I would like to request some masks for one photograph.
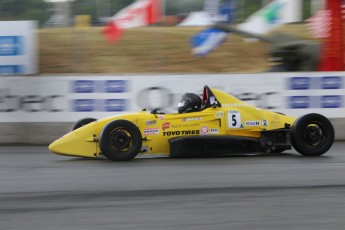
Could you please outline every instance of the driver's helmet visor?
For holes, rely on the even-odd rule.
[[[185,105],[185,101],[180,102],[178,104],[178,108],[186,106]]]

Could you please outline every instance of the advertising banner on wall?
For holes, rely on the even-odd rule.
[[[37,38],[36,34],[37,22],[33,21],[0,21],[0,75],[21,75],[38,74],[38,69],[37,67],[38,63]]]
[[[65,77],[61,76],[37,77],[0,77],[0,122],[74,122],[84,117],[102,118],[119,114],[137,112],[145,108],[149,112],[154,109],[158,108],[166,113],[173,113],[177,111],[177,105],[182,95],[187,92],[201,95],[204,85],[225,91],[254,106],[298,117],[307,113],[320,113],[330,118],[345,118],[345,73],[341,72],[321,73],[284,73],[283,77],[281,73],[245,74],[179,75],[167,75],[147,76],[143,75],[131,76],[124,75],[108,76],[99,75],[95,76]]]

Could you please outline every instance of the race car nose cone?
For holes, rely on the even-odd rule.
[[[51,153],[59,154],[61,152],[60,147],[61,149],[61,145],[60,142],[62,141],[58,141],[61,139],[59,139],[55,141],[48,146],[49,151],[53,152]]]
[[[72,150],[69,145],[69,138],[61,137],[49,145],[48,148],[51,152],[56,154],[63,155],[71,155],[72,151]]]
[[[49,145],[48,148],[51,152],[60,155],[72,156],[87,157],[95,157],[99,155],[96,147],[96,143],[93,139],[93,135],[91,131],[89,130],[81,130],[79,131],[73,131],[58,139]]]
[[[55,141],[48,146],[49,151],[55,153]]]

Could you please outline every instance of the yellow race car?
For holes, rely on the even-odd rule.
[[[82,119],[75,124],[73,130],[49,145],[49,151],[60,155],[95,158],[102,155],[111,160],[131,160],[140,153],[167,155],[173,157],[182,157],[248,153],[253,152],[278,153],[291,149],[291,145],[300,153],[307,156],[320,156],[330,149],[334,141],[334,130],[330,121],[325,117],[316,113],[307,114],[297,119],[280,113],[257,108],[240,100],[225,92],[205,86],[202,97],[191,93],[184,94],[178,106],[178,113],[166,114],[156,109],[150,112],[144,110],[137,113],[118,115],[97,120],[90,118]]]

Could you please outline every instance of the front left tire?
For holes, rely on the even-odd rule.
[[[92,118],[84,118],[80,120],[79,120],[73,125],[72,130],[72,131],[77,129],[81,127],[97,120],[98,119]]]

